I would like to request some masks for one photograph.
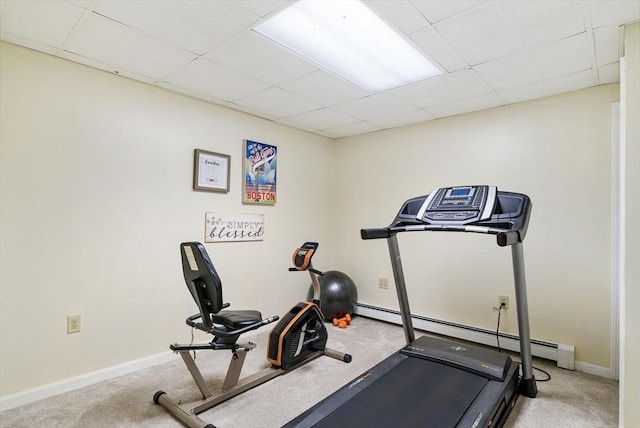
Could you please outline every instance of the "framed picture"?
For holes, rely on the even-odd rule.
[[[243,181],[243,203],[248,204],[273,205],[276,203],[277,191],[276,192],[277,174],[277,147],[272,145],[249,140],[244,140]]]
[[[205,150],[195,149],[194,156],[194,168],[193,189],[201,191],[220,192],[226,193],[229,192],[230,164],[230,156]]]

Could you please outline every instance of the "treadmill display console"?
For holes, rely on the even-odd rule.
[[[495,207],[497,190],[495,186],[483,186],[465,186],[442,188],[432,191],[425,200],[417,214],[416,219],[429,224],[454,224],[458,225],[476,222],[486,220],[490,218]]]

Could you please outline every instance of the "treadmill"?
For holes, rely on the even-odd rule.
[[[499,427],[503,426],[519,394],[533,398],[537,395],[537,386],[533,373],[523,252],[523,243],[527,230],[532,205],[527,195],[497,190],[496,186],[475,185],[439,188],[426,195],[406,200],[389,227],[360,230],[362,239],[387,239],[407,346],[357,377],[337,391],[288,423],[285,427],[389,427]],[[498,247],[511,246],[520,344],[521,376],[518,364],[507,355],[483,348],[428,336],[415,338],[397,239],[397,233],[423,231],[482,233],[496,236]]]

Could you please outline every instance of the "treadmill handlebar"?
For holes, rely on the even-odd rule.
[[[395,226],[380,228],[373,228],[361,229],[360,234],[362,240],[379,239],[384,239],[389,238],[394,235],[401,232],[422,231],[450,231],[493,234],[497,236],[497,244],[500,246],[507,246],[515,244],[522,241],[521,235],[518,231],[508,230],[498,228],[468,225],[454,225],[439,224],[435,225],[417,225]]]
[[[372,239],[377,239],[388,238],[391,237],[390,228],[386,227],[384,228],[377,228],[361,229],[360,233],[361,239],[365,240]]]

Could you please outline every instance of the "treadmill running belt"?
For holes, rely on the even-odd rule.
[[[404,428],[417,427],[433,427],[438,428],[455,427],[488,380],[484,377],[423,359],[408,358],[403,362],[345,403],[313,427],[333,427],[347,426],[351,428],[393,427],[400,426]]]

